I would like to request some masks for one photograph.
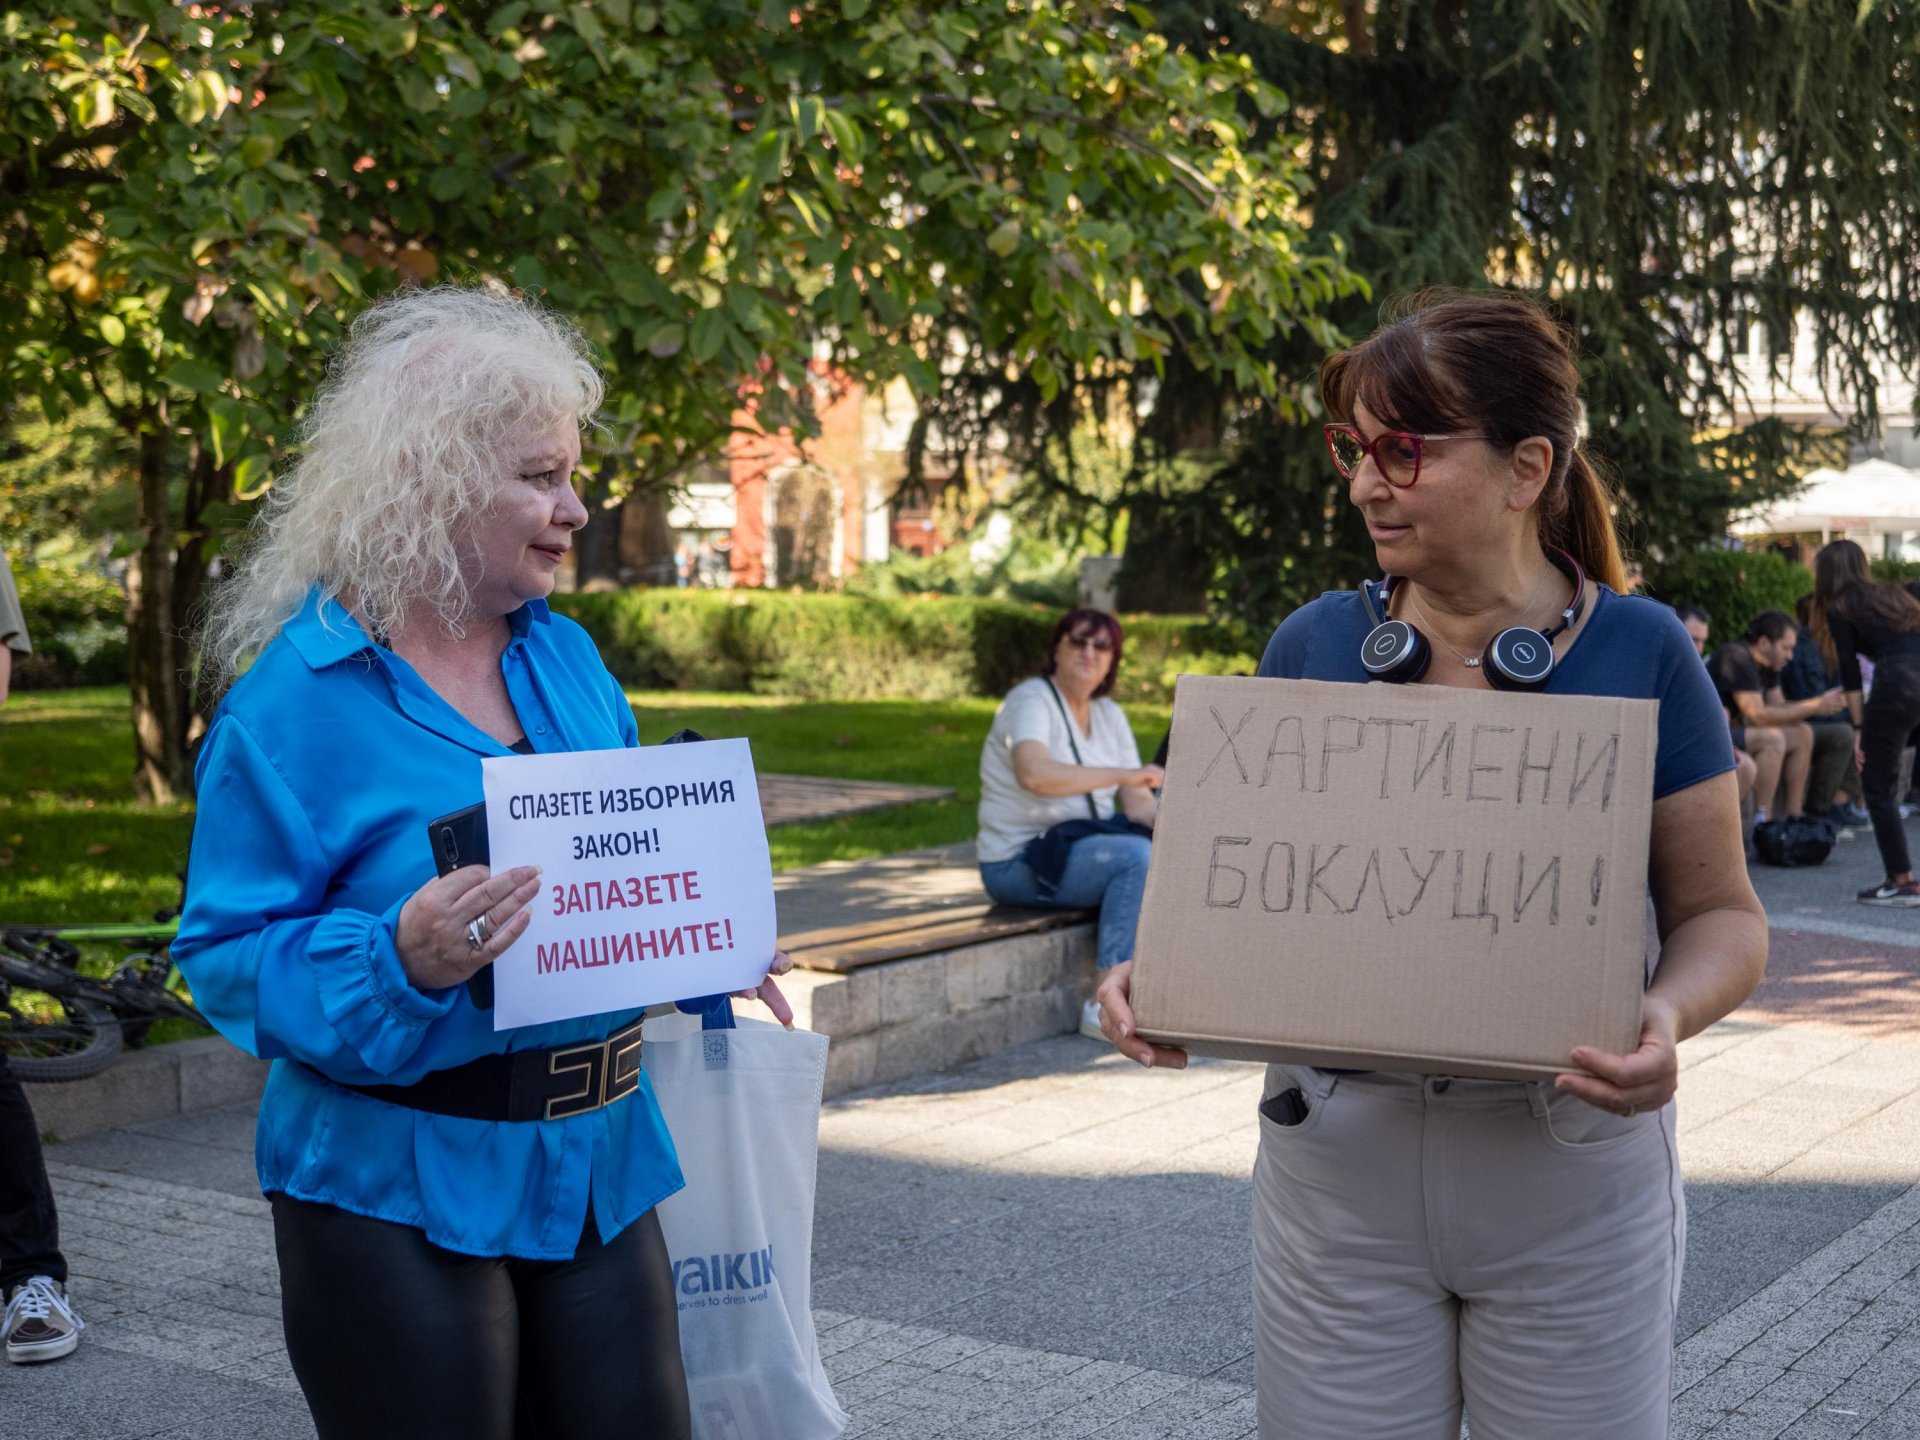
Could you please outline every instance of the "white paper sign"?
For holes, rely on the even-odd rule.
[[[493,871],[534,864],[544,869],[527,930],[495,961],[495,1030],[500,1030],[751,988],[765,976],[777,944],[770,858],[749,746],[742,738],[631,749],[488,758],[482,764]]]

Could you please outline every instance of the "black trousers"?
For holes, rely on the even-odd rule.
[[[1896,792],[1901,755],[1920,720],[1920,665],[1901,657],[1876,666],[1873,689],[1864,706],[1860,742],[1863,758],[1862,789],[1887,876],[1902,875],[1912,868],[1904,827],[1898,812],[1900,797]]]
[[[42,1155],[38,1126],[19,1079],[12,1072],[4,1052],[0,1050],[0,1294],[36,1275],[46,1275],[64,1285],[68,1277],[67,1265],[58,1248],[57,1214]]]
[[[671,1268],[657,1216],[652,1211],[603,1244],[589,1211],[583,1238],[571,1262],[464,1256],[432,1245],[419,1230],[276,1194],[271,1196],[288,1353],[322,1440],[597,1440],[616,1435],[642,1440],[690,1440],[691,1426]]]

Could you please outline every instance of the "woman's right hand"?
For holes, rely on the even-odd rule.
[[[1103,1033],[1121,1053],[1147,1067],[1185,1068],[1188,1062],[1187,1052],[1174,1047],[1156,1046],[1133,1034],[1134,1018],[1130,1003],[1131,961],[1116,965],[1105,973],[1094,997],[1100,1008],[1100,1022]]]
[[[1149,764],[1127,773],[1118,783],[1125,786],[1158,789],[1164,785],[1164,770],[1161,766]]]
[[[403,906],[397,926],[396,945],[404,972],[416,989],[431,990],[459,985],[496,958],[524,932],[531,918],[527,907],[541,889],[539,867],[518,867],[494,876],[485,865],[473,865],[454,870],[423,885]],[[474,948],[467,933],[470,923],[482,914],[487,918],[488,938],[484,944]]]

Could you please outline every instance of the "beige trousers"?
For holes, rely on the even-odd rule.
[[[1673,1334],[1685,1240],[1685,1211],[1675,1144],[1673,1107],[1627,1119],[1553,1092],[1550,1085],[1383,1074],[1332,1076],[1307,1068],[1269,1068],[1266,1096],[1298,1085],[1311,1108],[1296,1127],[1263,1118],[1253,1194],[1253,1283],[1259,1426],[1261,1440],[1457,1440],[1464,1406],[1474,1440],[1664,1440],[1668,1433]]]

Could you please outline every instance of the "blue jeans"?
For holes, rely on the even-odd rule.
[[[1097,966],[1103,971],[1131,959],[1151,850],[1151,841],[1138,835],[1102,835],[1083,838],[1068,850],[1068,863],[1058,888],[1051,894],[1043,893],[1039,879],[1020,857],[998,862],[984,862],[979,866],[985,890],[996,903],[1069,909],[1098,908]]]

